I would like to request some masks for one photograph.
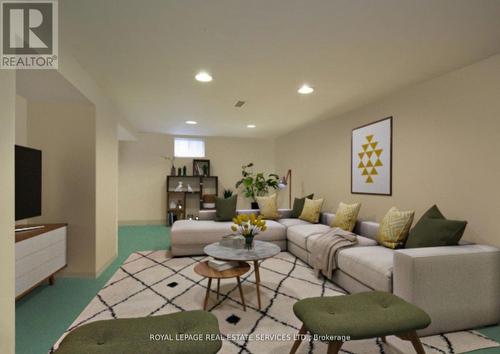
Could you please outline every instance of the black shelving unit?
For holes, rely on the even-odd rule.
[[[218,196],[218,176],[200,176],[189,175],[185,176],[167,176],[166,187],[167,193],[167,209],[168,213],[173,213],[179,219],[186,219],[186,205],[187,199],[191,196],[198,198],[199,210],[208,210],[203,208],[203,201],[204,189],[212,188],[216,189],[214,195]],[[183,204],[183,209],[170,208],[170,204],[172,200],[176,201],[181,200]],[[179,181],[183,181],[183,191],[175,191]],[[192,188],[194,192],[188,192],[187,187],[188,183]],[[213,185],[213,187],[206,187],[209,183]],[[167,220],[169,219],[167,214]]]

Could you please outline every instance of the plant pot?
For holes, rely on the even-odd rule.
[[[245,248],[248,250],[252,249],[253,247],[254,236],[245,236]]]
[[[251,209],[259,209],[258,203],[256,202],[251,202]]]

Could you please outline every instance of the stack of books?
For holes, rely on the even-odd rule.
[[[234,268],[239,266],[239,262],[235,261],[224,261],[212,259],[208,261],[208,265],[213,269],[221,272],[222,271]]]

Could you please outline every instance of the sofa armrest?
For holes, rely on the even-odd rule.
[[[419,333],[425,335],[467,329],[499,323],[500,319],[500,249],[484,245],[465,245],[463,246],[435,247],[398,250],[394,253],[393,290],[394,294],[424,309],[431,317],[432,321],[431,326]]]
[[[325,225],[330,226],[333,221],[335,217],[335,214],[330,212],[322,212],[320,215],[320,223]]]

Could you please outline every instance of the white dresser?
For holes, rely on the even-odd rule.
[[[16,299],[27,293],[40,283],[47,280],[52,284],[54,283],[54,277],[55,273],[65,267],[67,263],[66,255],[67,233],[67,224],[47,224],[41,229],[19,232],[16,233],[15,255],[16,261],[15,267],[16,285]]]

